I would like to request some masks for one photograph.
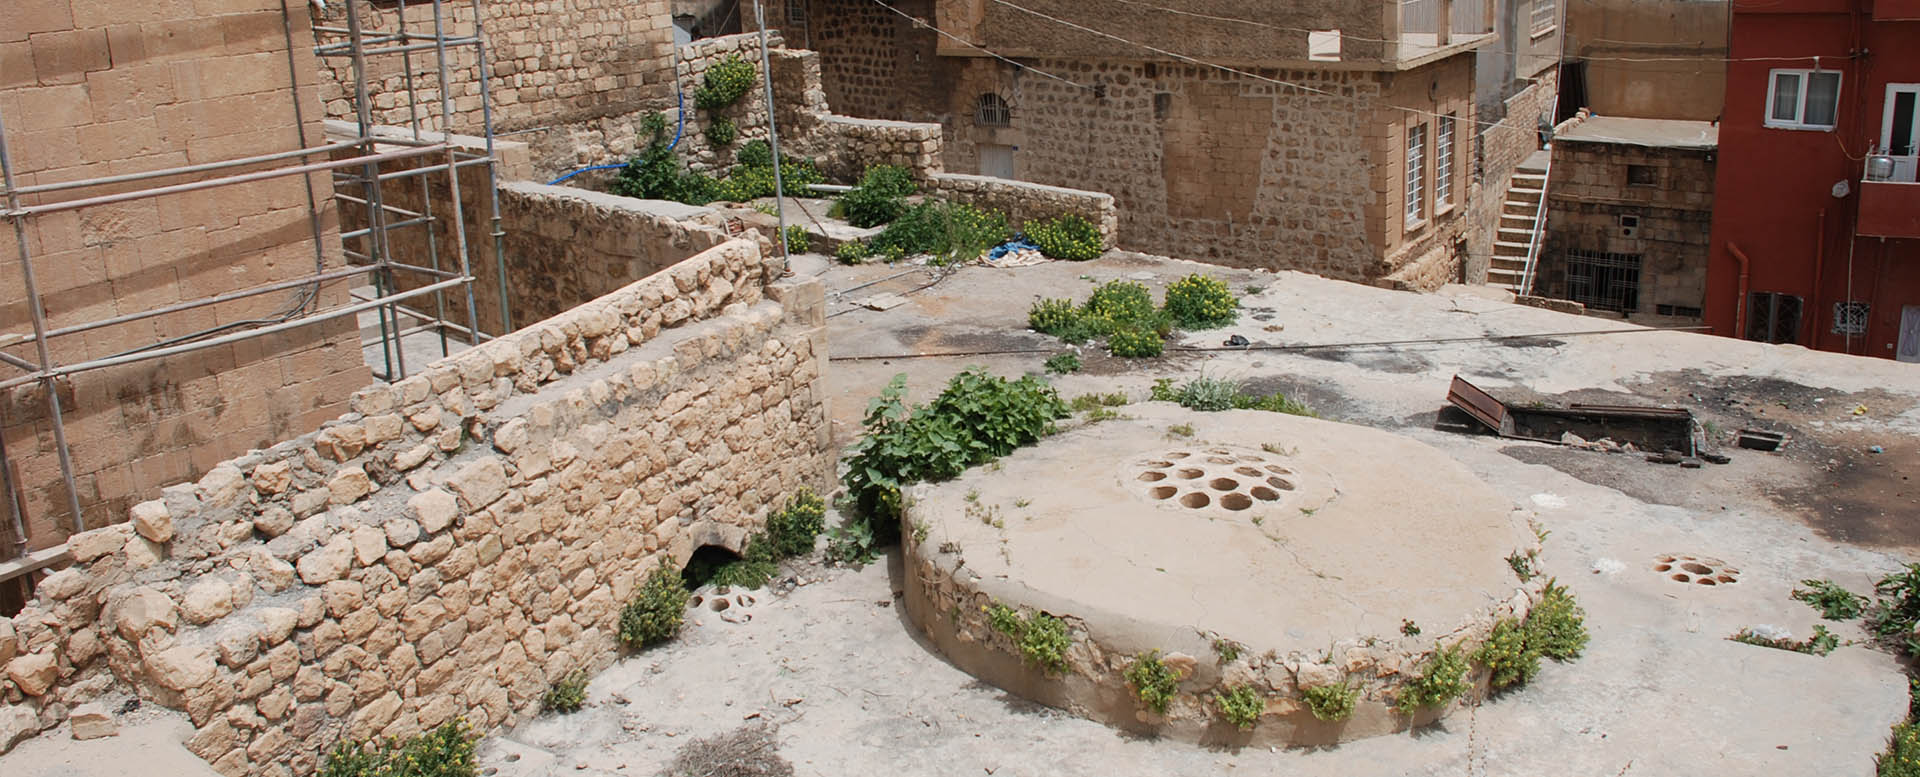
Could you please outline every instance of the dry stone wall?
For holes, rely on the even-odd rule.
[[[932,177],[932,191],[940,198],[1007,213],[1010,227],[1017,229],[1030,221],[1077,215],[1099,228],[1105,246],[1111,247],[1118,227],[1119,217],[1113,197],[1107,194],[989,177],[943,173]]]
[[[700,544],[738,549],[769,510],[802,485],[820,487],[832,474],[820,371],[825,362],[823,292],[817,280],[777,281],[780,268],[748,241],[730,241],[575,309],[446,360],[405,381],[363,389],[352,397],[352,412],[307,435],[232,460],[131,509],[131,522],[76,535],[69,545],[76,564],[47,577],[25,610],[0,622],[0,750],[64,720],[76,706],[107,693],[129,693],[185,712],[196,729],[187,746],[227,775],[312,775],[326,749],[343,738],[410,735],[461,715],[482,730],[533,714],[549,681],[615,658],[618,608],[660,560],[678,566]]]

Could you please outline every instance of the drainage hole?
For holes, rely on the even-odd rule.
[[[1203,493],[1197,492],[1193,492],[1181,497],[1180,503],[1189,508],[1199,509],[1207,507],[1211,502],[1210,497]]]

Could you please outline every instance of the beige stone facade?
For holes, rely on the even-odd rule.
[[[744,550],[745,535],[799,487],[823,488],[833,461],[819,376],[825,361],[823,292],[817,280],[784,281],[751,241],[729,241],[598,299],[444,361],[406,380],[353,393],[352,411],[313,432],[227,462],[132,509],[132,522],[83,533],[69,543],[76,563],[41,582],[38,597],[12,619],[0,618],[0,725],[55,726],[72,706],[114,689],[186,712],[196,730],[186,745],[225,775],[312,774],[327,749],[343,738],[413,734],[461,715],[481,730],[535,714],[548,683],[575,670],[604,667],[617,656],[617,613],[640,581],[664,559],[676,568],[701,544]],[[8,747],[22,732],[0,732]]]
[[[1536,285],[1539,294],[1581,302],[1590,310],[1609,310],[1633,317],[1662,316],[1698,320],[1704,305],[1717,151],[1714,128],[1704,122],[1609,119],[1574,119],[1557,132],[1548,195],[1548,214]]]
[[[1596,0],[1568,4],[1566,29],[1568,66],[1582,70],[1584,88],[1577,105],[1606,116],[1707,121],[1719,120],[1725,96],[1730,16],[1727,0]]]
[[[134,4],[27,0],[0,4],[0,110],[16,184],[34,186],[216,162],[321,144],[320,103],[316,98],[306,19],[297,14],[284,29],[280,3],[242,0]],[[198,478],[225,458],[294,435],[344,411],[347,396],[369,380],[352,323],[341,319],[262,339],[73,375],[59,388],[84,524],[94,528],[123,520],[129,506],[169,483]],[[55,330],[341,267],[328,176],[319,173],[34,215],[27,220],[27,242],[49,326]],[[297,288],[50,338],[51,357],[61,365],[96,359],[184,337],[279,319],[345,300],[346,284]],[[0,395],[0,430],[23,497],[29,549],[59,545],[73,526],[44,395],[35,383]],[[9,355],[37,361],[35,349],[13,338],[32,333],[25,285],[12,239],[0,253],[0,335]],[[31,206],[263,169],[257,166],[28,195],[21,200]],[[19,537],[0,519],[0,556],[12,556]]]

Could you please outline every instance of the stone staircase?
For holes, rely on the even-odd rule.
[[[1517,167],[1510,181],[1496,233],[1487,279],[1489,285],[1521,294],[1526,281],[1537,231],[1544,228],[1545,213],[1542,203],[1545,197],[1549,168],[1550,150],[1544,149],[1535,153]]]

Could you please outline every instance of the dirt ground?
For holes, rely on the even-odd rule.
[[[1850,643],[1824,658],[1728,642],[1739,628],[1766,623],[1805,637],[1819,616],[1787,595],[1801,578],[1830,578],[1861,592],[1920,547],[1920,366],[1670,332],[1513,305],[1487,289],[1459,287],[1420,296],[1294,274],[1238,271],[1120,252],[1100,260],[1004,270],[970,267],[947,275],[901,266],[828,267],[818,256],[796,268],[824,274],[830,286],[831,413],[838,442],[854,441],[868,400],[896,373],[906,373],[914,400],[929,400],[950,376],[973,364],[1007,376],[1040,371],[1043,359],[1067,347],[1025,328],[1026,307],[1043,295],[1083,299],[1097,282],[1134,277],[1159,291],[1188,272],[1212,272],[1245,296],[1238,324],[1177,339],[1167,356],[1123,361],[1083,348],[1084,370],[1052,379],[1064,395],[1121,391],[1142,402],[1155,378],[1225,377],[1304,400],[1326,418],[1392,430],[1447,452],[1551,529],[1542,567],[1570,586],[1588,611],[1592,645],[1578,662],[1548,665],[1538,680],[1418,731],[1314,750],[1214,749],[1132,736],[1012,697],[951,667],[907,626],[899,609],[900,574],[895,563],[848,571],[803,564],[725,619],[701,609],[677,642],[625,659],[592,681],[587,710],[568,716],[544,716],[487,742],[482,759],[489,774],[700,775],[1285,773],[1363,775],[1865,774],[1908,702],[1905,682],[1892,656],[1867,646],[1858,623],[1827,624]],[[1697,469],[1461,431],[1441,417],[1448,380],[1456,373],[1511,401],[1641,403],[1691,408],[1720,443],[1743,427],[1785,432],[1790,440],[1778,454],[1726,448],[1731,462]],[[1738,569],[1736,583],[1707,588],[1676,583],[1651,568],[1663,554],[1710,556]],[[856,303],[881,293],[903,294],[907,302],[880,312]],[[1235,333],[1254,343],[1251,349],[1220,348]]]

